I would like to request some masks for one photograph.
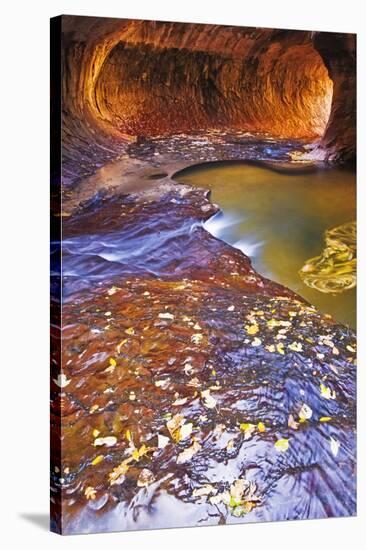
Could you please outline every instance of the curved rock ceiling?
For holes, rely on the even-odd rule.
[[[64,145],[66,150],[80,146],[81,142],[111,140],[117,143],[135,136],[149,136],[201,130],[237,128],[288,138],[306,138],[318,140],[312,156],[324,160],[346,160],[354,156],[355,129],[355,47],[353,35],[160,22],[68,17],[65,21],[63,39],[64,52],[63,67],[63,119]]]

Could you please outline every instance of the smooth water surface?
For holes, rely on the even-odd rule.
[[[183,171],[175,176],[176,181],[210,189],[212,193],[211,200],[219,205],[222,212],[210,219],[205,225],[206,229],[217,237],[240,249],[251,258],[254,267],[261,274],[294,290],[323,312],[330,314],[337,320],[354,328],[356,324],[356,294],[355,289],[345,291],[339,294],[327,294],[308,287],[302,281],[298,272],[308,259],[320,255],[324,246],[324,231],[356,219],[356,197],[355,174],[350,170],[337,168],[287,173],[239,162],[229,162],[197,166]]]

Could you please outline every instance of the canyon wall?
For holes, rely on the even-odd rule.
[[[63,76],[63,151],[66,161],[76,155],[90,155],[90,143],[111,154],[136,136],[148,137],[183,132],[232,129],[265,133],[284,138],[303,138],[316,141],[315,157],[327,160],[347,160],[355,154],[355,40],[354,35],[193,24],[64,16],[62,20]]]

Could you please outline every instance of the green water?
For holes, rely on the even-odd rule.
[[[355,174],[350,170],[335,168],[307,173],[279,173],[269,169],[243,163],[226,163],[196,166],[175,176],[176,181],[210,189],[212,193],[211,200],[220,206],[222,214],[208,221],[205,227],[217,237],[235,246],[251,257],[253,265],[259,273],[294,290],[323,312],[331,314],[335,319],[354,328],[356,324],[356,289],[347,290],[339,294],[328,294],[308,287],[300,278],[298,272],[307,260],[321,253],[324,243],[324,231],[356,219],[356,195]]]

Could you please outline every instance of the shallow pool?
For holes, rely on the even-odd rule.
[[[222,212],[205,223],[206,229],[217,237],[240,249],[252,259],[253,266],[261,274],[294,290],[323,312],[331,314],[335,319],[354,328],[356,324],[356,293],[355,288],[338,293],[325,293],[309,287],[300,278],[299,271],[309,259],[322,254],[325,231],[356,219],[356,195],[355,174],[352,170],[343,168],[319,169],[311,171],[285,172],[240,162],[199,165],[185,170],[175,175],[176,181],[210,189],[212,193],[211,199],[220,206]]]

